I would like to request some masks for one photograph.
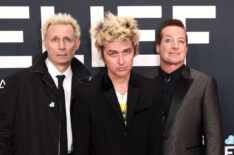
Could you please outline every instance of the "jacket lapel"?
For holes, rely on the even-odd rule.
[[[53,109],[54,109],[52,113],[50,114],[55,114],[56,117],[59,118],[60,108],[59,103],[57,103],[58,90],[53,80],[48,71],[47,67],[45,63],[45,59],[47,58],[47,52],[44,52],[42,56],[40,58],[32,67],[30,71],[36,73],[41,74],[43,82],[44,82],[46,86],[45,87],[46,89],[44,90],[48,96],[47,98],[48,100],[45,105],[46,107],[47,108],[48,108],[50,103],[54,102],[54,104],[55,104]]]
[[[128,125],[131,124],[132,118],[134,114],[135,108],[137,104],[139,96],[140,89],[139,88],[135,88],[130,85],[129,84],[128,91],[127,106],[127,123]]]
[[[118,101],[114,88],[112,88],[110,89],[102,92],[102,93],[105,99],[110,106],[119,118],[123,121],[124,121],[123,118],[119,103],[118,102]]]
[[[173,98],[172,101],[171,105],[167,119],[165,127],[165,132],[169,131],[169,128],[172,126],[173,120],[174,119],[177,112],[184,98],[192,83],[193,79],[190,78],[190,69],[187,67],[185,67],[182,72],[182,78],[180,79],[177,87]]]
[[[57,98],[59,94],[58,95],[58,90],[52,78],[49,74],[50,73],[45,73],[43,77],[43,80],[49,89],[47,93],[48,95],[48,99],[50,99],[46,105],[47,107],[51,106],[49,104],[53,102],[54,102],[54,108],[52,109],[55,109],[51,111],[53,112],[48,114],[50,115],[50,114],[54,115],[55,114],[57,118],[58,121],[60,117],[60,105],[58,101],[58,98]]]
[[[55,140],[56,142],[59,141],[59,132],[58,128],[60,125],[59,116],[60,118],[59,112],[60,114],[60,106],[59,106],[57,98],[58,94],[57,88],[52,78],[48,72],[48,70],[45,63],[45,60],[47,56],[47,52],[44,52],[42,55],[31,68],[29,71],[42,76],[43,85],[45,94],[47,94],[47,99],[46,97],[45,103],[41,103],[45,105],[45,109],[48,110],[47,117],[47,122],[49,133],[50,133],[48,138]],[[50,103],[51,105],[53,102],[53,107],[50,107]]]
[[[111,80],[110,79],[107,73],[107,69],[106,68],[101,72],[100,73],[96,78],[97,78],[97,83],[100,83],[100,87],[102,90],[102,92],[103,96],[107,103],[117,116],[120,120],[124,122],[124,121],[121,110],[117,97],[115,92],[114,87]]]
[[[58,93],[57,88],[52,78],[49,74],[50,73],[45,73],[43,77],[43,79],[46,85],[51,88],[54,92]]]
[[[72,83],[71,100],[71,104],[73,103],[73,99],[74,101],[76,94],[78,88],[79,90],[79,85],[86,83],[88,83],[94,80],[93,75],[88,71],[90,70],[86,69],[84,65],[78,60],[74,58],[73,59],[71,65],[72,70],[73,74],[72,79]],[[72,109],[72,106],[71,107]]]
[[[110,106],[119,118],[124,122],[124,119],[122,113],[117,97],[113,86],[111,81],[108,76],[109,75],[105,75],[104,78],[103,82],[104,88],[102,93],[105,99]],[[133,87],[134,85],[134,80],[135,80],[131,74],[128,87],[127,107],[127,124],[130,124],[133,116],[134,114],[135,108],[137,104],[139,93],[140,89],[138,88]]]

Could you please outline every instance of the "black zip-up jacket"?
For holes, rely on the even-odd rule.
[[[58,155],[59,145],[60,113],[59,105],[59,94],[52,78],[48,72],[45,62],[47,56],[47,52],[45,52],[34,65],[11,76],[5,80],[6,84],[4,88],[0,90],[0,155]],[[76,91],[82,83],[89,82],[92,78],[92,74],[84,66],[80,61],[75,58],[73,58],[71,66],[73,74],[72,81],[71,108],[75,97]]]

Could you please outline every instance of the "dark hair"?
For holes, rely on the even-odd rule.
[[[183,28],[185,31],[186,32],[185,28],[183,23],[181,23],[183,22],[177,19],[170,19],[165,21],[164,21],[159,28],[157,32],[156,39],[156,44],[161,44],[162,36],[162,31],[165,27],[170,26],[177,26]],[[187,32],[186,35],[186,43],[188,43],[188,41]]]

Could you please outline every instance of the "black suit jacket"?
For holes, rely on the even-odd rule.
[[[47,56],[47,52],[45,52],[34,65],[29,68],[21,70],[21,71],[7,78],[5,88],[0,90],[0,155],[59,155],[60,110],[59,93],[52,78],[48,72],[45,62]],[[82,83],[88,82],[92,75],[81,62],[74,58],[71,65],[73,74],[72,79],[71,106],[75,98],[76,91]]]
[[[211,77],[194,69],[188,67],[184,67],[182,74],[182,78],[179,82],[177,89],[173,97],[168,117],[166,122],[164,131],[163,136],[163,149],[164,155],[223,155],[222,136],[222,132],[221,115],[218,100],[217,85],[215,80]],[[158,76],[159,71],[159,67],[157,67],[143,74],[144,76],[156,80]]]
[[[152,87],[152,81],[131,73],[131,76],[128,89],[127,108],[127,127],[125,125],[121,110],[117,98],[116,94],[111,81],[107,75],[107,72],[98,76],[93,83],[82,87],[77,94],[77,101],[74,105],[72,115],[72,119],[74,142],[74,155],[148,155],[150,154],[155,155],[161,155],[161,128],[162,128],[160,115],[160,111],[158,102],[156,103],[155,112],[156,117],[152,118],[152,103],[156,102],[152,97],[154,93]]]

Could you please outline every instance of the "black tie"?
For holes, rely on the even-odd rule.
[[[65,98],[63,86],[63,81],[65,77],[65,75],[58,75],[56,76],[58,79],[58,87],[59,93],[60,109],[60,121],[61,125],[60,130],[60,155],[67,155],[68,150],[67,145],[67,132],[66,115]]]

